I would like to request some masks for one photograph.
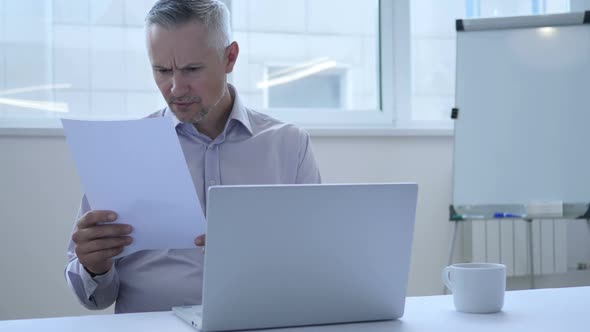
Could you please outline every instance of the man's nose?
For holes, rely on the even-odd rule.
[[[176,97],[181,97],[187,94],[187,93],[189,89],[189,85],[188,84],[182,76],[180,72],[175,72],[172,77],[172,79],[171,94]]]

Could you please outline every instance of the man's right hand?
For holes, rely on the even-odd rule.
[[[132,231],[132,226],[125,224],[103,224],[114,221],[118,218],[115,212],[106,210],[96,210],[90,211],[83,215],[77,223],[77,228],[71,238],[76,245],[75,252],[81,264],[90,272],[96,275],[107,273],[111,268],[113,263],[112,258],[122,252],[124,247],[132,243],[132,237],[128,236]]]

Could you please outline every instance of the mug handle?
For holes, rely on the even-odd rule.
[[[441,277],[444,284],[452,293],[453,291],[452,283],[450,279],[451,268],[450,266],[446,266],[442,271]]]

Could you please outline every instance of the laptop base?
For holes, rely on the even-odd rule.
[[[201,330],[202,328],[202,305],[191,305],[193,306],[188,306],[172,307],[172,311],[180,318],[196,329]]]

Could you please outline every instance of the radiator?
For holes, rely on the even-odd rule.
[[[480,262],[501,263],[507,265],[507,276],[523,276],[529,274],[529,239],[528,221],[504,219],[500,220],[493,220],[477,220],[465,223],[463,235],[464,252],[465,260],[473,262]],[[556,220],[541,219],[532,221],[532,242],[534,275],[561,273],[567,272],[567,221],[562,219]]]

